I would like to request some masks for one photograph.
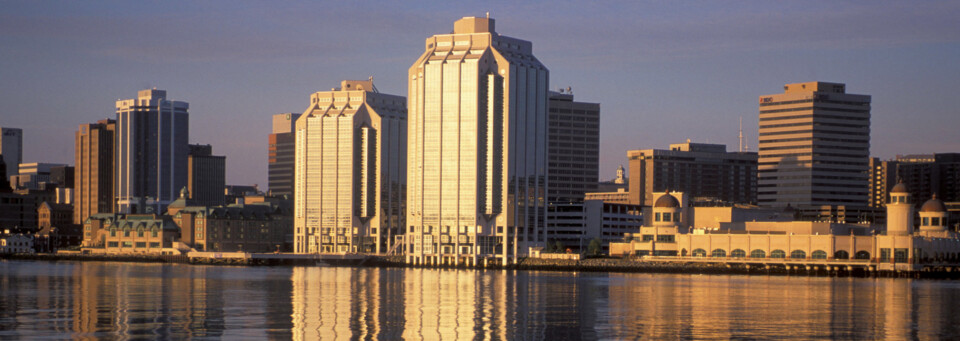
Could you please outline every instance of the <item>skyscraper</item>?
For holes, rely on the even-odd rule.
[[[6,165],[6,175],[9,181],[9,176],[18,175],[19,173],[19,164],[22,163],[22,149],[23,145],[22,138],[22,129],[18,128],[0,127],[0,157],[2,157]]]
[[[726,146],[718,144],[688,143],[671,144],[669,150],[658,149],[632,150],[627,152],[630,173],[629,190],[630,204],[648,206],[654,205],[654,192],[678,191],[685,193],[696,202],[716,202],[750,204],[755,204],[757,200],[757,153],[749,152],[726,152]]]
[[[600,103],[575,102],[572,92],[551,92],[549,94],[549,128],[548,132],[549,180],[548,202],[552,204],[582,202],[586,192],[597,192],[598,183],[600,140]]]
[[[189,144],[188,165],[188,178],[187,185],[189,196],[196,204],[208,206],[225,205],[225,156],[217,156],[212,154],[212,147],[209,145]]]
[[[407,213],[407,255],[410,262],[476,261],[478,256],[487,257],[496,256],[507,261],[528,252],[527,246],[544,245],[547,186],[547,93],[549,73],[533,54],[530,42],[500,35],[496,32],[494,19],[468,17],[455,21],[453,33],[436,35],[426,39],[424,52],[409,70],[409,141]]]
[[[406,178],[406,111],[404,97],[379,93],[371,80],[364,81],[345,80],[340,88],[314,93],[309,107],[296,122],[296,167],[294,197],[294,251],[298,253],[339,252],[389,252],[403,224],[403,201]]]
[[[140,207],[141,202],[148,205],[156,212],[162,212],[168,204],[176,199],[181,189],[187,185],[187,168],[189,124],[188,103],[168,100],[164,90],[150,89],[139,91],[137,98],[117,101],[117,132],[115,161],[116,169],[114,188],[116,192],[116,213],[146,212],[147,207]]]
[[[295,125],[301,114],[289,113],[273,115],[272,119],[273,127],[272,132],[268,138],[268,183],[269,189],[272,195],[289,195],[293,198],[294,187],[295,145]]]
[[[73,220],[74,224],[82,224],[89,216],[99,213],[112,213],[114,208],[113,176],[115,167],[114,150],[115,143],[116,121],[111,119],[106,119],[90,124],[81,124],[75,135],[75,180]]]
[[[784,94],[759,96],[759,139],[758,200],[760,205],[773,206],[803,206],[810,205],[855,206],[864,207],[868,205],[869,193],[870,95],[846,94],[844,83],[809,82],[784,85]]]

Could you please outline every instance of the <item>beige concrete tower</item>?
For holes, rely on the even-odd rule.
[[[296,140],[294,206],[294,251],[298,253],[351,252],[387,252],[393,244],[393,239],[402,223],[402,202],[405,179],[406,133],[404,97],[379,93],[370,81],[343,81],[340,88],[314,93],[309,107],[296,122]]]
[[[759,97],[759,132],[758,201],[759,205],[774,206],[840,205],[864,207],[868,205],[869,194],[870,96],[845,93],[845,84],[820,82],[785,84],[783,94],[766,95]]]
[[[912,234],[914,230],[914,224],[913,203],[910,198],[910,194],[907,186],[902,183],[899,183],[890,190],[890,201],[887,205],[887,234],[894,235],[903,235]]]
[[[493,19],[468,17],[455,22],[453,33],[436,35],[426,39],[424,52],[409,70],[409,146],[407,213],[407,261],[447,262],[476,261],[477,256],[512,259],[528,252],[527,246],[542,245],[544,240],[547,154],[547,104],[548,70],[533,56],[531,42],[498,35]]]

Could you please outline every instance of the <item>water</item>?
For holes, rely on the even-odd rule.
[[[0,339],[72,338],[261,339],[521,339],[544,340],[575,339],[703,339],[755,338],[960,339],[960,317],[953,308],[960,305],[960,282],[934,280],[644,274],[564,273],[509,271],[295,267],[235,267],[129,263],[0,261]]]

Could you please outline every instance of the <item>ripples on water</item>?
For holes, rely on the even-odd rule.
[[[577,339],[821,338],[960,339],[960,320],[953,308],[960,304],[960,282],[899,279],[577,273],[309,267],[229,267],[128,263],[0,261],[0,339],[68,338],[381,339],[529,339],[536,340]]]

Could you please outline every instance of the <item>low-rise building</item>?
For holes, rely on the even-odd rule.
[[[34,253],[34,237],[28,234],[16,233],[12,233],[7,229],[0,237],[0,254],[30,254]]]

